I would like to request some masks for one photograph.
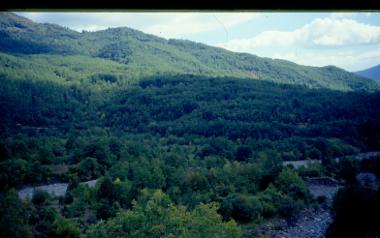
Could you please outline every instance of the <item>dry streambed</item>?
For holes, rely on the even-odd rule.
[[[301,212],[298,217],[296,221],[292,224],[287,224],[282,226],[281,228],[274,231],[272,237],[275,238],[321,238],[325,237],[325,232],[332,220],[330,212],[330,207],[334,196],[342,185],[335,181],[329,178],[319,178],[315,179],[311,179],[307,181],[308,187],[311,194],[316,198],[321,196],[326,198],[326,202],[327,206],[324,206],[316,210],[314,209],[307,209]]]

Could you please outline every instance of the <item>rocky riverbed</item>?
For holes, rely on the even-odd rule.
[[[265,233],[274,238],[321,238],[325,237],[325,233],[330,223],[333,221],[330,213],[331,204],[334,196],[343,185],[343,184],[330,178],[314,178],[306,181],[310,192],[314,198],[322,197],[326,197],[326,205],[316,210],[309,208],[302,211],[294,222],[288,223],[284,220],[277,221],[277,223],[268,229],[270,231]],[[317,160],[313,161],[306,161],[296,161],[284,162],[284,166],[291,165],[296,168],[303,166],[307,167],[314,163],[321,163]],[[380,156],[379,150],[374,152],[369,152],[356,154],[351,156],[359,160],[367,159]],[[345,158],[347,156],[339,157],[334,159],[338,161]]]
[[[325,237],[325,232],[328,226],[332,221],[331,215],[330,214],[330,210],[327,208],[321,208],[317,210],[309,209],[302,211],[294,224],[284,224],[284,227],[273,232],[272,238],[321,238]]]
[[[321,179],[319,180],[315,180],[309,181],[308,186],[310,193],[316,198],[321,196],[326,198],[326,205],[318,209],[313,209],[311,208],[303,210],[299,215],[296,220],[291,223],[286,223],[285,221],[281,221],[271,233],[270,236],[274,238],[321,238],[325,237],[325,233],[328,227],[332,220],[330,212],[330,208],[332,201],[333,197],[342,185],[336,184],[325,179]]]

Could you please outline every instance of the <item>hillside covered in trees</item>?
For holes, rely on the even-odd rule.
[[[380,91],[377,83],[332,66],[319,68],[297,65],[288,61],[267,59],[247,54],[240,54],[188,41],[164,39],[127,28],[118,28],[95,32],[76,32],[53,24],[39,24],[10,13],[0,13],[0,20],[0,212],[0,237],[247,237],[258,225],[277,218],[291,219],[306,207],[317,206],[305,183],[305,178],[315,176],[330,176],[343,179],[347,166],[334,162],[333,158],[368,151],[380,150]],[[35,193],[32,199],[19,200],[16,190],[28,185],[46,184],[54,182],[68,182],[69,186],[65,197],[55,198],[41,191]],[[323,160],[321,165],[299,171],[281,166],[284,160]],[[97,185],[93,188],[78,183],[98,178]]]
[[[101,63],[111,66],[103,73],[120,74],[117,70],[122,70],[122,75],[132,81],[143,76],[153,76],[159,74],[190,74],[208,76],[227,76],[256,79],[281,83],[302,85],[312,88],[326,88],[346,91],[359,90],[372,90],[379,89],[379,85],[372,81],[348,72],[333,66],[319,67],[311,67],[298,65],[289,61],[258,57],[250,54],[242,53],[236,53],[219,48],[189,41],[172,39],[168,40],[125,27],[115,28],[93,32],[78,32],[53,24],[44,24],[36,23],[12,13],[0,13],[0,52],[16,55],[21,58],[42,56],[49,61],[53,61],[52,67],[58,67],[70,71],[76,71],[71,63],[56,65],[56,56],[70,62],[75,59],[89,61],[95,65],[89,65],[89,69]]]

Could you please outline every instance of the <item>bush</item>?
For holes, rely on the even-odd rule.
[[[97,178],[100,174],[99,169],[99,165],[95,158],[89,157],[87,157],[80,162],[77,169],[80,176],[86,179]]]
[[[54,221],[53,226],[52,238],[53,237],[58,238],[80,238],[80,232],[79,228],[72,223],[66,219],[61,217],[59,217]]]
[[[11,190],[7,192],[1,192],[0,195],[0,237],[25,238],[32,237],[30,230],[28,226],[28,213],[19,199],[15,190]]]
[[[303,166],[301,167],[297,170],[300,176],[305,177],[318,177],[322,175],[323,173],[323,169],[322,165],[318,163],[314,163],[314,164],[309,165],[306,167]]]
[[[40,206],[45,204],[49,198],[50,196],[46,191],[40,190],[35,190],[33,194],[32,201],[33,204],[37,206]]]
[[[259,218],[263,213],[263,206],[260,200],[256,196],[239,194],[235,194],[228,197],[223,201],[221,206],[219,210],[226,221],[231,217],[238,221],[245,222],[251,221]]]
[[[275,182],[276,187],[281,191],[286,194],[287,194],[296,200],[300,199],[303,200],[308,198],[309,196],[309,192],[307,187],[303,180],[296,172],[289,168],[284,168],[277,178]]]
[[[286,195],[285,196],[281,196],[281,198],[280,199],[276,201],[276,203],[278,207],[278,211],[280,215],[286,218],[294,218],[301,210],[301,209],[305,207],[305,205],[303,201],[301,200],[295,200],[291,197]]]

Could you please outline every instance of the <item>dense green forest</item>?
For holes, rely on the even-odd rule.
[[[334,67],[321,68],[301,66],[285,61],[267,59],[245,54],[238,54],[189,41],[166,40],[127,28],[119,28],[96,32],[77,32],[55,25],[34,23],[11,13],[1,13],[0,18],[0,172],[0,237],[248,237],[248,231],[271,219],[295,217],[303,208],[319,205],[309,192],[304,181],[306,177],[327,176],[349,180],[346,170],[360,165],[333,162],[335,157],[380,149],[380,93],[378,84]],[[69,182],[69,187],[65,197],[55,198],[42,191],[36,192],[31,200],[21,201],[15,190],[27,185],[47,184],[52,182]],[[283,161],[302,159],[322,160],[322,165],[299,171],[281,166]],[[97,184],[93,189],[78,182],[98,178]],[[339,234],[339,224],[329,230],[331,234]]]

